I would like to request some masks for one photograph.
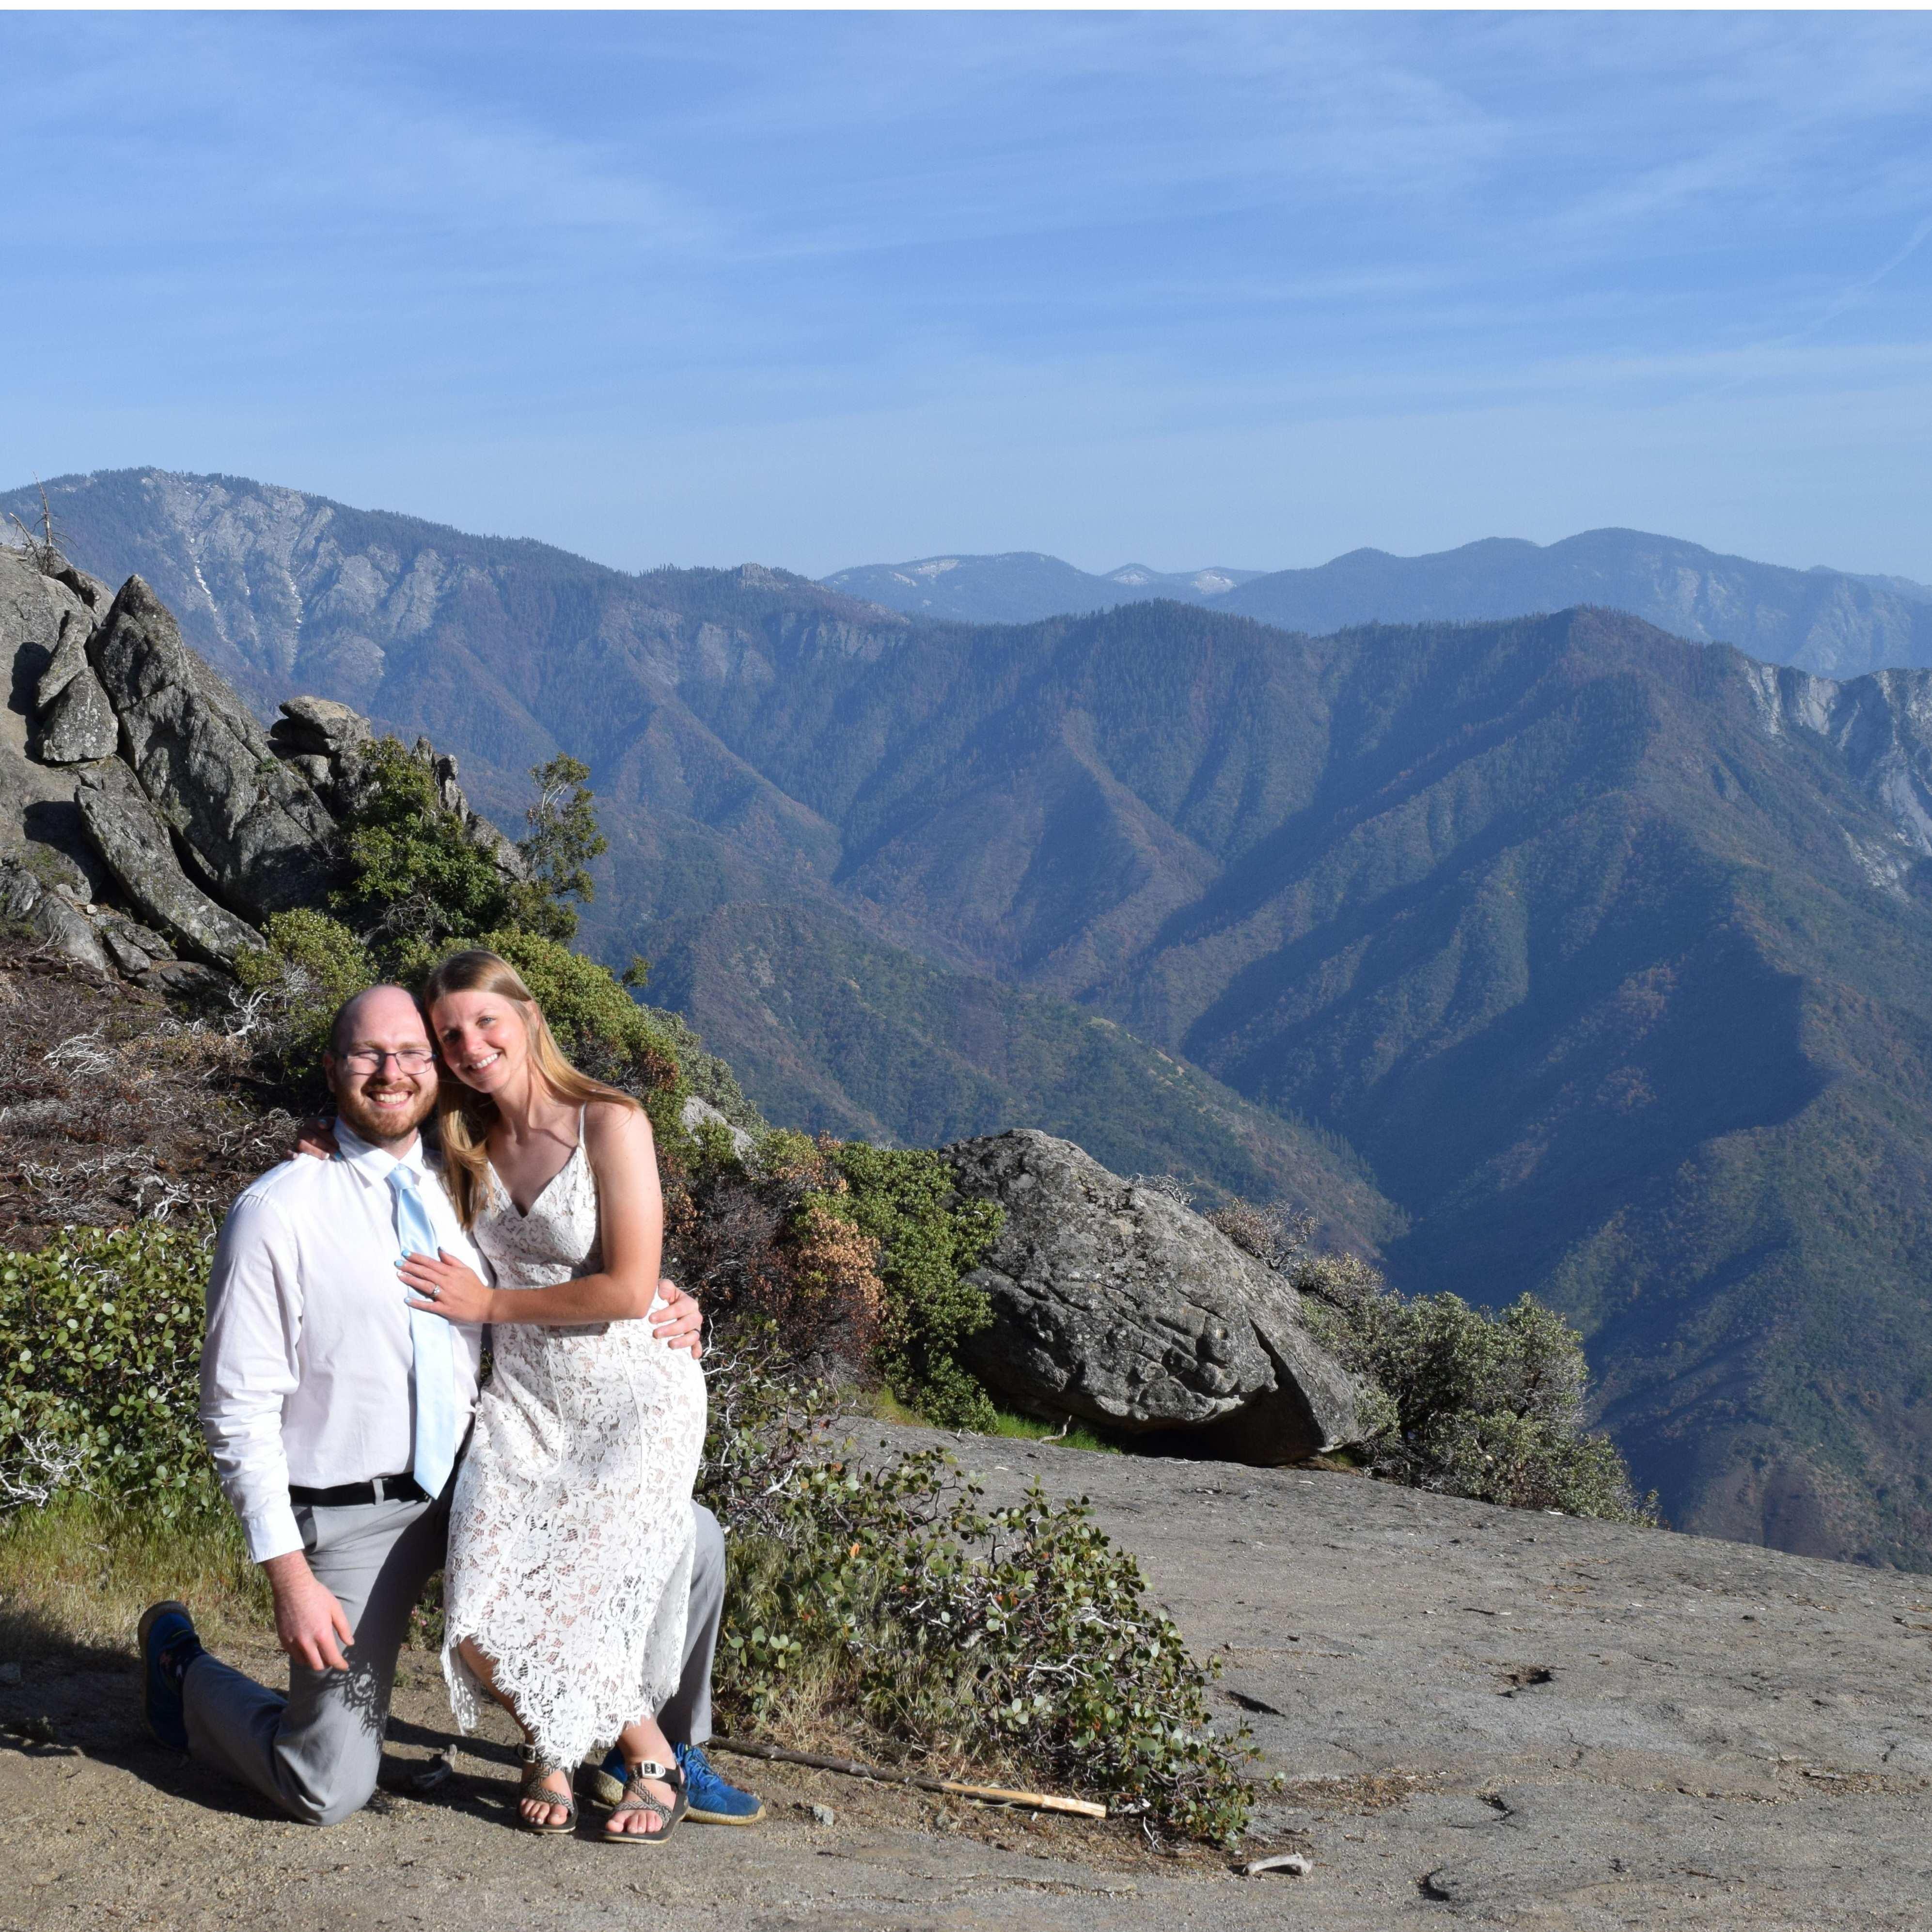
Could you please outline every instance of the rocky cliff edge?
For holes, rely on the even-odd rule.
[[[0,917],[42,944],[98,970],[177,990],[229,968],[261,939],[260,923],[273,913],[323,902],[333,874],[340,819],[358,800],[362,755],[374,738],[368,722],[346,706],[319,698],[294,698],[266,733],[230,686],[184,644],[174,617],[139,575],[114,591],[48,550],[0,547],[0,660],[11,668],[7,705],[0,715]],[[431,766],[441,800],[508,874],[522,875],[521,856],[500,831],[470,808],[458,784],[456,763],[419,740],[416,753]]]

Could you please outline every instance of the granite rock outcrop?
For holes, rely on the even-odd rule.
[[[266,732],[234,690],[184,642],[172,615],[138,575],[113,592],[49,550],[0,546],[0,661],[11,670],[8,704],[0,716],[0,920],[86,968],[178,988],[262,945],[260,923],[276,912],[323,904],[335,879],[340,819],[366,798],[374,727],[349,707],[317,698],[289,699],[273,729]],[[469,805],[457,782],[456,762],[420,740],[414,751],[433,774],[438,799],[510,878],[528,877],[521,853]]]
[[[173,617],[140,577],[128,578],[88,646],[88,658],[118,719],[122,753],[149,800],[216,891],[263,914],[314,903],[328,888],[334,821],[305,778],[273,755],[268,736],[234,692],[184,645]]]
[[[1058,1420],[1072,1417],[1126,1432],[1184,1435],[1202,1453],[1267,1466],[1289,1463],[1360,1438],[1357,1384],[1307,1330],[1297,1289],[1168,1192],[1112,1174],[1073,1143],[1029,1129],[956,1144],[944,1150],[963,1195],[995,1201],[1005,1210],[1004,1230],[972,1280],[990,1297],[993,1323],[962,1346],[962,1358],[986,1384],[1016,1408]]]

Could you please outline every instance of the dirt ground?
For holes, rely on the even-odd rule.
[[[298,1827],[142,1741],[131,1658],[110,1652],[61,1663],[22,1657],[20,1682],[0,1682],[0,1928],[284,1926],[299,1932],[382,1927],[472,1932],[566,1925],[867,1928],[1312,1925],[1336,1932],[1455,1922],[1549,1928],[1932,1927],[1932,1580],[1430,1497],[1343,1474],[1093,1456],[1049,1445],[970,1438],[952,1446],[1002,1498],[1036,1473],[1056,1494],[1086,1492],[1198,1648],[1225,1662],[1217,1698],[1288,1785],[1264,1802],[1245,1856],[1295,1847],[1312,1859],[1308,1876],[1240,1878],[1224,1857],[1155,1858],[1120,1828],[1034,1818],[718,1754],[720,1765],[766,1795],[771,1817],[750,1831],[686,1826],[662,1849],[532,1839],[508,1828],[514,1785],[506,1726],[462,1744],[453,1778],[427,1792],[390,1792],[334,1830]],[[399,1693],[391,1774],[400,1784],[452,1736],[430,1659],[411,1655]],[[902,1448],[932,1437],[872,1424],[866,1436]]]

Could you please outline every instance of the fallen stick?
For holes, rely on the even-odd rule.
[[[756,1742],[712,1737],[706,1746],[735,1754],[800,1766],[870,1780],[908,1786],[931,1792],[1098,1820],[1106,1818],[1106,1808],[1102,1804],[1055,1795],[972,1784]]]

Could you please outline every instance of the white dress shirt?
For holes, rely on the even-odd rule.
[[[398,1160],[362,1140],[338,1120],[334,1159],[297,1156],[257,1179],[238,1198],[226,1220],[212,1268],[201,1374],[201,1421],[224,1492],[240,1517],[252,1559],[258,1562],[302,1547],[289,1486],[328,1488],[409,1472],[412,1465],[412,1347],[388,1176]],[[442,1247],[489,1280],[488,1267],[465,1234],[419,1138],[401,1160],[425,1178],[420,1192]],[[474,1409],[482,1329],[454,1324],[452,1358],[460,1428]]]

